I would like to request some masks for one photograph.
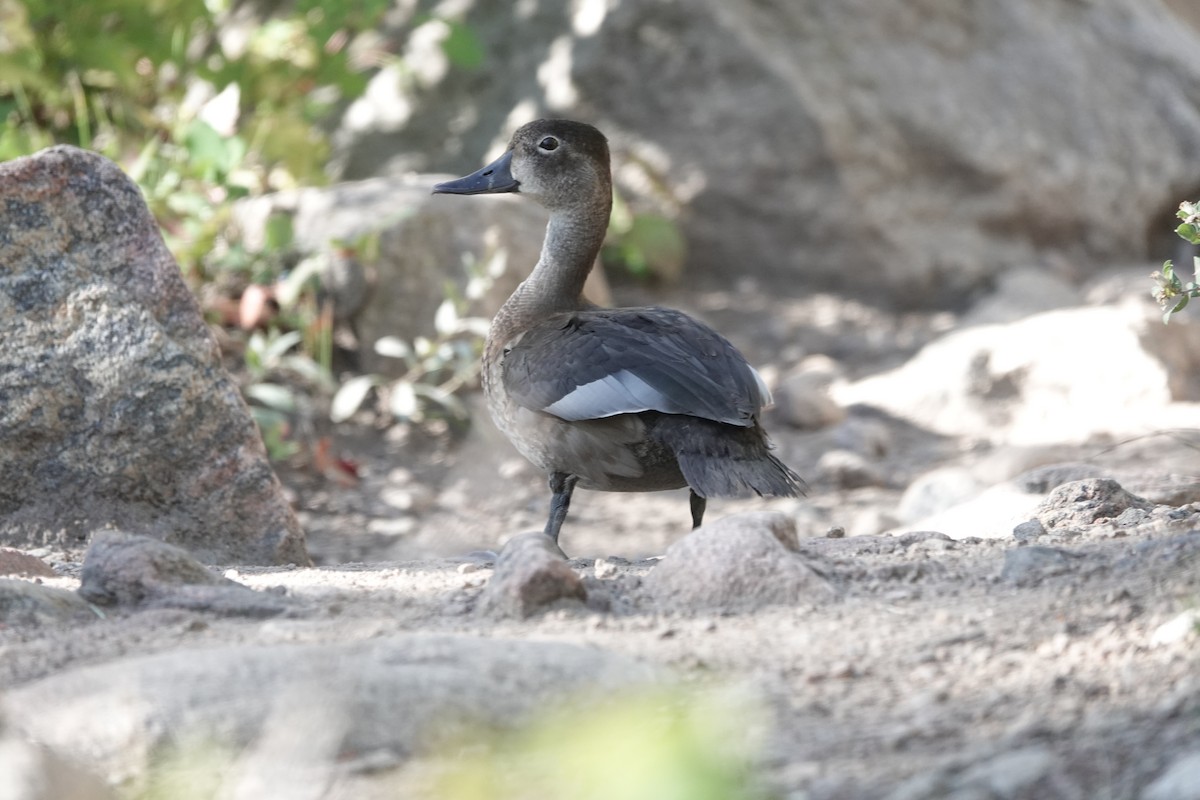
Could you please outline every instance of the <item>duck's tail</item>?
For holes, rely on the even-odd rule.
[[[763,429],[755,422],[752,426],[744,427],[693,417],[677,415],[662,415],[649,433],[674,452],[685,480],[695,493],[702,497],[734,497],[755,494],[761,496],[795,496],[805,494],[806,483],[771,452],[771,446]]]

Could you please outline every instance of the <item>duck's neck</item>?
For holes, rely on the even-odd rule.
[[[531,311],[546,313],[576,309],[584,305],[582,294],[584,285],[601,247],[606,233],[611,209],[611,197],[603,197],[589,205],[557,210],[551,214],[539,260],[531,274],[521,286],[513,299],[519,295],[521,304]]]

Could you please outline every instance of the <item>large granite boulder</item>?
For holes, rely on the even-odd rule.
[[[268,461],[261,439],[237,388],[220,364],[218,348],[134,183],[106,158],[70,147],[57,147],[0,165],[0,429],[0,544],[81,547],[93,531],[110,525],[180,545],[204,561],[222,563],[309,563],[302,533]]]
[[[463,173],[497,152],[516,126],[538,116],[574,116],[600,125],[613,142],[618,187],[637,206],[678,215],[689,245],[688,273],[727,286],[730,274],[751,275],[790,292],[824,285],[900,305],[955,304],[1011,266],[1040,265],[1079,280],[1097,263],[1144,259],[1171,240],[1170,210],[1200,186],[1200,61],[1200,30],[1186,3],[1145,3],[1138,0],[1027,0],[982,4],[959,0],[909,0],[897,3],[766,0],[698,3],[663,0],[608,2],[470,5],[461,22],[483,43],[483,67],[473,70],[451,66],[437,45],[452,29],[435,19],[410,36],[414,20],[395,15],[395,40],[408,42],[403,62],[379,72],[366,95],[345,113],[338,136],[342,178],[435,171]]]

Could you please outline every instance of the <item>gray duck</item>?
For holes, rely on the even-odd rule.
[[[608,140],[593,126],[568,120],[542,119],[517,129],[505,154],[473,174],[433,186],[433,193],[470,195],[513,192],[531,197],[549,210],[550,218],[539,262],[495,316],[486,341],[482,369],[483,387],[492,419],[527,459],[548,474],[552,500],[544,533],[556,542],[575,489],[646,492],[689,487],[693,529],[702,523],[708,496],[795,496],[803,492],[803,481],[774,455],[758,416],[771,401],[765,382],[731,343],[706,325],[678,311],[661,307],[601,308],[583,298],[582,289],[604,240],[613,203]]]

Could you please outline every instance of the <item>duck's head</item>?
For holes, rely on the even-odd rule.
[[[607,140],[597,129],[584,123],[560,119],[542,119],[524,125],[515,132],[505,153],[488,165],[467,176],[435,185],[432,193],[477,194],[519,192],[536,200],[551,211],[591,203],[602,198],[605,203],[611,203],[611,177]]]

